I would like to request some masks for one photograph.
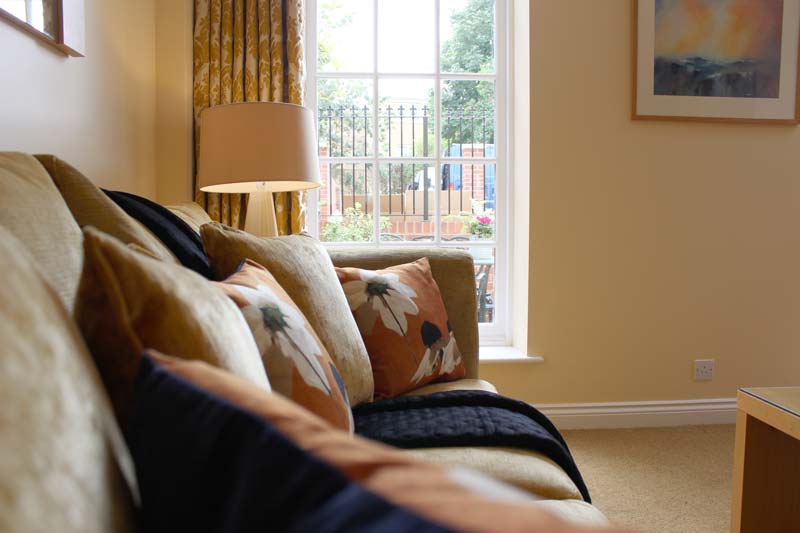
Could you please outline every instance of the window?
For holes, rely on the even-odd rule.
[[[317,111],[322,188],[311,198],[309,224],[313,233],[330,246],[428,246],[462,248],[473,254],[482,344],[508,344],[507,246],[508,230],[506,116],[505,93],[507,85],[506,44],[496,36],[506,35],[505,0],[311,0],[309,5],[309,73],[308,104]]]

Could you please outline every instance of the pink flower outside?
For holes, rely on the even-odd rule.
[[[479,223],[485,225],[489,225],[493,222],[491,217],[485,216],[477,216],[476,219]]]

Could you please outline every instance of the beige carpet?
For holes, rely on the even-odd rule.
[[[734,435],[734,425],[632,429],[563,431],[564,436],[584,477],[595,504],[612,522],[644,532],[713,533],[729,531]]]

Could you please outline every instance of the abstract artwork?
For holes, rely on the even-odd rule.
[[[636,98],[633,118],[673,118],[796,122],[798,23],[798,0],[637,0],[635,20],[637,26],[635,46]]]

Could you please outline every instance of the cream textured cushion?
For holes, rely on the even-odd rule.
[[[548,458],[538,453],[512,448],[490,447],[451,447],[449,448],[431,448],[408,450],[407,452],[419,458],[438,463],[467,466],[475,469],[495,478],[547,499],[583,499],[574,483],[562,468]]]
[[[0,225],[6,228],[33,256],[36,266],[70,311],[73,307],[76,290],[80,276],[83,254],[81,245],[82,237],[78,226],[47,172],[33,156],[12,152],[0,153],[0,197],[2,204],[0,211]]]
[[[497,393],[495,386],[485,380],[465,378],[467,379],[460,379],[455,381],[447,382],[432,383],[405,393],[404,396],[412,396],[430,394],[440,392],[463,390],[477,390]]]
[[[194,202],[183,202],[178,204],[167,206],[167,209],[187,223],[193,230],[199,234],[201,226],[212,221],[212,220],[205,210],[198,204]]]
[[[121,473],[124,468],[132,482],[132,463],[112,415],[108,399],[83,342],[63,305],[37,272],[33,262],[20,242],[0,227],[0,263],[4,277],[0,287],[0,337],[2,344],[0,363],[0,520],[1,532],[50,532],[79,533],[133,531],[133,516],[130,492]]]
[[[585,526],[602,526],[609,525],[608,520],[599,509],[588,503],[580,499],[569,499],[565,500],[542,500],[534,504],[573,524]]]
[[[216,223],[210,223],[200,229],[206,251],[210,258],[216,279],[223,279],[235,272],[243,260],[251,259],[267,268],[303,313],[323,343],[342,377],[352,406],[372,400],[374,388],[373,378],[369,357],[330,258],[325,249],[317,240],[305,235],[296,235],[273,238],[259,238],[245,232]]]
[[[166,261],[177,263],[176,259],[166,246],[145,227],[125,212],[93,183],[79,171],[64,161],[52,155],[35,155],[48,172],[80,227],[92,226],[118,239],[126,244],[135,244]]]
[[[133,250],[118,241],[92,228],[85,228],[84,233],[85,261],[75,309],[75,316],[107,387],[118,416],[125,422],[130,410],[135,378],[144,349],[150,348],[188,359],[199,359],[234,373],[268,390],[269,386],[260,355],[251,332],[240,311],[221,289],[199,275],[179,265],[169,264]]]

